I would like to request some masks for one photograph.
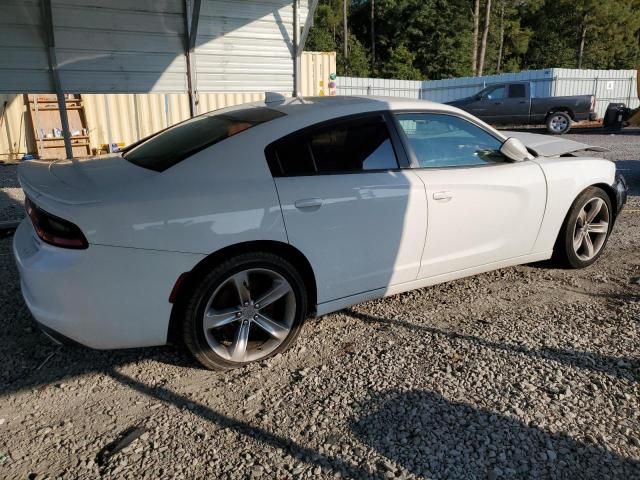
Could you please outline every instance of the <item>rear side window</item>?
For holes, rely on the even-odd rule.
[[[525,85],[523,84],[513,84],[509,86],[509,98],[525,98],[526,96],[526,92]]]
[[[381,170],[396,169],[398,165],[384,117],[380,115],[357,119],[339,121],[290,136],[267,147],[267,156],[273,176],[293,176],[338,173],[352,173]]]
[[[212,112],[198,116],[168,128],[149,138],[127,148],[123,156],[128,161],[138,166],[160,172],[165,170],[203,149],[250,128],[257,125],[285,115],[284,113],[264,107],[253,107],[228,111]]]

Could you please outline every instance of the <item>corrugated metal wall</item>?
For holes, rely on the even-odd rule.
[[[441,103],[460,98],[472,95],[492,83],[514,81],[527,81],[531,82],[533,95],[540,97],[552,95],[553,69],[547,69],[545,70],[532,70],[523,72],[484,76],[480,77],[464,77],[460,78],[430,81],[423,82],[423,98]]]
[[[301,92],[303,96],[328,96],[336,93],[335,88],[330,87],[331,81],[331,75],[336,73],[336,52],[304,52],[302,57],[301,68]]]
[[[104,144],[115,143],[129,144],[155,132],[189,118],[188,98],[187,94],[88,94],[82,95],[89,128],[90,144],[94,149]],[[205,112],[232,105],[263,100],[264,94],[260,93],[229,93],[213,94],[199,94],[198,112]]]
[[[91,148],[100,148],[102,144],[117,143],[128,144],[189,117],[188,98],[186,94],[82,94],[89,130]],[[11,159],[20,158],[24,153],[36,151],[36,147],[23,95],[0,95],[0,159]],[[302,59],[302,94],[308,96],[319,95],[321,91],[326,95],[330,95],[329,84],[329,76],[336,71],[336,52],[304,52]],[[233,105],[264,100],[264,92],[222,92],[220,93],[202,93],[198,94],[197,113],[202,113]]]
[[[204,1],[202,8],[195,57],[197,91],[230,91],[234,92],[269,91],[293,92],[293,9],[291,0],[267,0],[255,1],[233,0]],[[305,17],[299,16],[303,22]]]
[[[25,108],[25,103],[23,95],[9,94],[0,94],[0,160],[10,160],[18,158],[23,154],[35,148],[35,144],[31,130],[30,124],[24,125],[28,120],[28,113]]]
[[[421,90],[424,82],[420,81],[372,78],[344,77],[337,77],[337,91],[338,95],[371,95],[390,96],[414,98],[421,98]]]
[[[51,0],[58,62],[63,91],[71,93],[82,91],[126,91],[135,92],[158,91],[186,91],[186,66],[184,54],[184,21],[182,0],[139,0],[135,2],[128,0]],[[0,9],[0,92],[45,92],[51,89],[39,0],[4,0]]]
[[[48,60],[40,12],[40,0],[5,0],[0,3],[0,92],[48,91],[53,88],[49,71]]]
[[[603,116],[609,103],[624,103],[631,108],[637,108],[640,104],[636,92],[636,70],[589,70],[567,69],[553,69],[555,79],[554,84],[554,95],[566,95],[591,94],[596,96],[598,113],[601,118]]]
[[[64,91],[70,93],[140,92],[179,93],[187,91],[185,48],[185,0],[52,0],[53,21],[61,82]],[[293,0],[203,0],[195,50],[195,90],[201,92],[239,92],[268,91],[293,92],[293,33],[294,27]],[[0,4],[0,92],[21,92],[44,93],[52,90],[39,0],[3,0]],[[298,15],[302,27],[308,15],[308,0],[300,0]]]
[[[547,69],[478,77],[465,77],[452,79],[425,81],[395,80],[369,78],[337,77],[338,95],[383,95],[426,99],[442,103],[474,94],[490,84],[508,81],[531,81],[533,95],[538,97],[570,95],[593,94],[597,100],[597,110],[599,117],[603,116],[609,103],[614,102],[624,103],[634,109],[640,104],[635,92],[636,84],[636,70],[593,70]]]

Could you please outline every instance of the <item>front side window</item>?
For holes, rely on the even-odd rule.
[[[500,85],[502,86],[498,86],[488,89],[485,94],[485,98],[492,100],[496,100],[505,98],[506,94],[505,90],[506,90],[504,85]]]
[[[413,114],[398,114],[396,117],[421,168],[434,168],[472,166],[504,162],[506,158],[499,152],[502,142],[486,131],[471,123],[461,118],[450,115],[422,113]]]
[[[126,148],[123,157],[130,162],[141,167],[161,172],[199,151],[254,126],[285,115],[284,113],[264,107],[252,107],[232,110],[216,111],[197,116],[173,126],[145,140]]]
[[[336,173],[354,173],[368,171],[395,169],[398,165],[386,124],[382,115],[364,118],[339,121],[288,137],[267,148],[267,155],[273,176],[291,176]]]

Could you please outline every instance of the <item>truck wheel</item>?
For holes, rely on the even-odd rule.
[[[547,131],[552,134],[562,134],[566,133],[570,130],[571,126],[571,117],[567,113],[563,112],[555,112],[548,115],[546,123]]]

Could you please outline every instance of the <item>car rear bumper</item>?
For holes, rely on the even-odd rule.
[[[203,256],[199,255],[94,245],[85,250],[72,250],[55,247],[41,242],[35,234],[29,219],[22,221],[14,236],[13,250],[21,280],[21,289],[26,304],[36,321],[44,327],[45,332],[58,340],[62,337],[92,348],[109,349],[161,345],[166,343],[171,307],[168,298],[175,281],[182,272],[190,270]]]

